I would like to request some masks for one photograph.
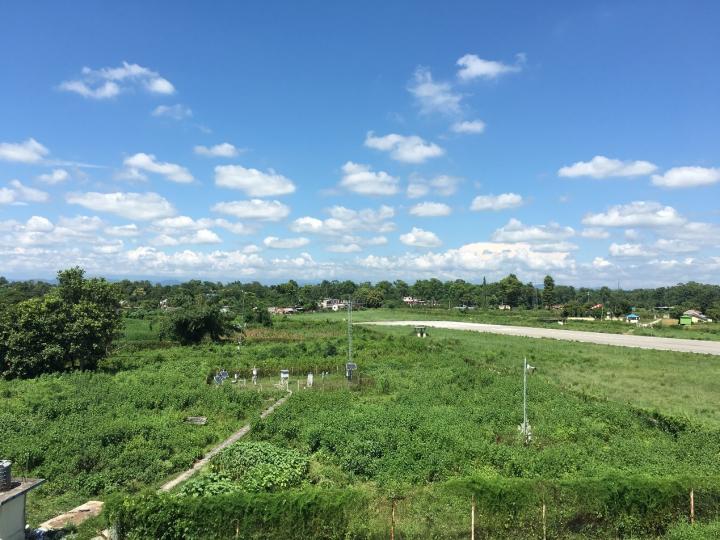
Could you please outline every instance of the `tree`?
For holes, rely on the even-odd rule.
[[[5,309],[0,316],[0,373],[7,378],[36,376],[40,374],[71,369],[93,370],[106,354],[120,327],[121,321],[118,290],[103,279],[85,279],[83,270],[77,267],[58,273],[58,285],[44,296],[24,301]]]
[[[384,298],[382,291],[376,288],[364,286],[357,290],[355,295],[359,302],[365,305],[365,307],[372,308],[381,308]]]
[[[161,336],[177,341],[183,345],[197,344],[207,337],[214,341],[219,341],[229,330],[229,322],[216,307],[202,306],[196,306],[191,308],[175,311],[166,317],[161,332]]]
[[[555,304],[555,286],[554,279],[550,275],[546,275],[543,282],[542,302],[546,307],[550,307]]]
[[[502,279],[499,283],[504,298],[504,302],[513,307],[517,307],[521,303],[524,287],[524,285],[520,281],[515,274],[509,274],[508,276]]]

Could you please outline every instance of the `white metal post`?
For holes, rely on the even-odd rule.
[[[527,426],[528,422],[527,415],[527,361],[524,357],[523,378],[523,432],[525,440],[525,445],[528,441],[527,432]]]
[[[352,300],[351,297],[348,301],[348,363],[352,362]]]

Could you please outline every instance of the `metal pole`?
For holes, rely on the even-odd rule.
[[[528,441],[527,430],[527,373],[527,361],[524,357],[523,378],[523,432],[526,445]]]
[[[352,299],[349,299],[348,304],[348,363],[352,362]]]

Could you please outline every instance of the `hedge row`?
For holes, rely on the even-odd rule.
[[[325,490],[314,488],[276,493],[253,494],[243,492],[217,496],[193,497],[153,493],[123,498],[113,498],[108,501],[105,512],[119,539],[183,539],[187,540],[237,538],[249,539],[284,540],[315,538],[320,539],[337,539],[346,537],[352,522],[368,505],[368,499],[358,490]]]
[[[469,532],[471,498],[476,502],[476,538],[543,538],[542,504],[546,507],[545,527],[549,538],[636,538],[661,536],[689,517],[689,490],[694,489],[696,521],[707,522],[720,516],[720,478],[693,478],[608,477],[551,481],[510,478],[460,479],[411,490],[396,501],[396,533],[399,538],[462,538]],[[238,493],[220,496],[193,497],[153,494],[114,500],[108,503],[107,516],[121,539],[152,538],[164,539],[195,538],[297,539],[386,538],[389,532],[391,503],[386,496],[353,489],[322,489],[311,487],[272,494]]]

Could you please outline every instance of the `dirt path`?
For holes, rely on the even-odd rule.
[[[187,480],[200,470],[207,465],[212,458],[221,451],[236,442],[247,434],[251,428],[250,424],[247,424],[237,431],[217,446],[213,448],[202,458],[194,463],[192,467],[171,480],[160,487],[159,491],[166,492],[171,490],[181,483]],[[273,413],[275,409],[285,403],[292,393],[290,390],[287,395],[280,399],[260,414],[263,419]]]
[[[533,338],[545,338],[617,346],[703,354],[720,355],[720,341],[712,341],[615,334],[567,330],[475,323],[469,323],[453,321],[381,321],[357,324],[388,326],[423,326],[435,328],[472,331]]]

